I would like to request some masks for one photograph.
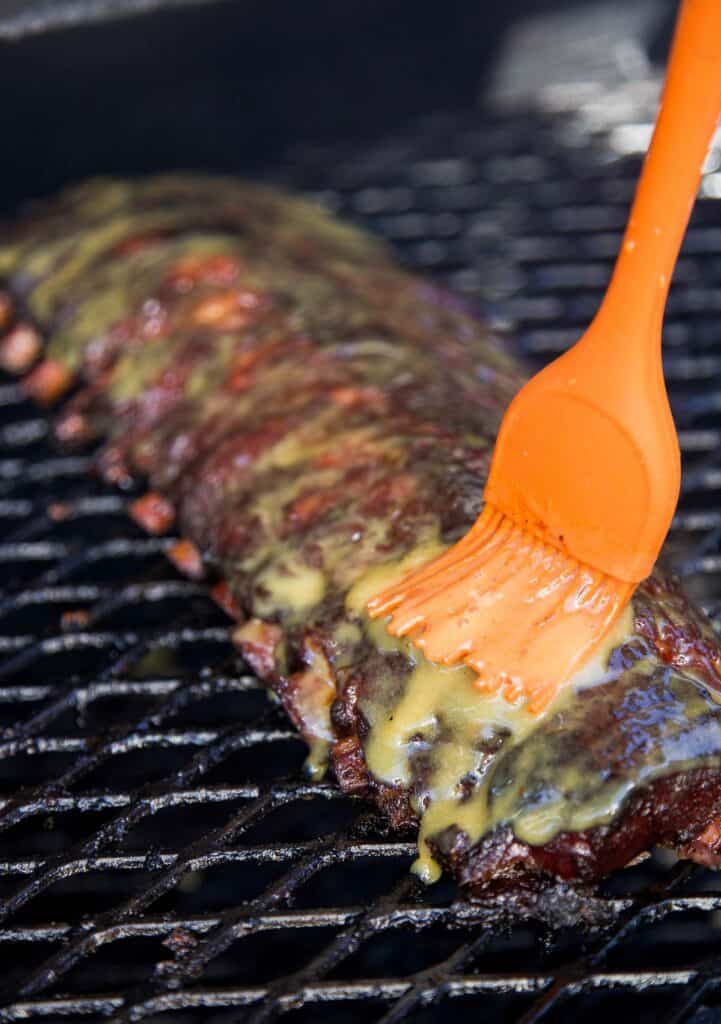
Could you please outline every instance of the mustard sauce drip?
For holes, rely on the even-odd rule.
[[[368,639],[383,653],[397,652],[407,658],[412,668],[399,697],[389,699],[382,692],[363,702],[362,709],[371,727],[365,746],[366,761],[372,774],[383,782],[408,786],[414,785],[413,759],[420,754],[430,758],[430,767],[419,788],[416,779],[412,803],[420,818],[418,857],[411,868],[424,882],[433,883],[442,874],[427,840],[453,826],[466,833],[472,844],[501,822],[502,805],[489,810],[488,787],[494,759],[482,753],[488,744],[519,745],[548,715],[556,713],[572,697],[577,687],[607,681],[609,653],[634,632],[631,606],[626,609],[598,652],[541,713],[530,713],[523,698],[513,704],[498,694],[484,694],[475,686],[476,672],[464,666],[446,667],[429,662],[407,639],[391,637],[386,628],[386,620],[370,620],[364,610],[367,600],[385,586],[390,586],[408,572],[443,551],[444,546],[434,540],[417,548],[401,560],[369,570],[349,592],[347,610],[361,618]],[[557,823],[552,812],[545,818],[541,813],[538,821],[524,820],[521,827],[525,834],[550,838]],[[604,808],[588,808],[591,816],[604,814]]]
[[[258,575],[257,582],[267,594],[267,599],[270,607],[290,608],[296,615],[300,615],[320,602],[323,598],[325,590],[325,577],[322,572],[304,565],[297,561],[289,565],[273,565]],[[256,600],[256,605],[262,615],[265,602],[265,598]]]

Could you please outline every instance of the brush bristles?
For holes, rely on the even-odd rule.
[[[478,672],[477,687],[483,692],[502,692],[510,702],[525,698],[531,711],[540,711],[598,647],[631,596],[633,586],[614,579],[581,564],[521,529],[501,513],[487,506],[470,532],[450,550],[369,601],[368,610],[372,617],[390,616],[387,629],[392,635],[409,637],[430,661],[446,665],[464,663]]]

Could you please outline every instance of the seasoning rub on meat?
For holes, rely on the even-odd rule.
[[[477,691],[470,669],[437,667],[364,614],[367,599],[465,534],[478,515],[493,439],[503,410],[521,382],[521,370],[458,300],[399,268],[383,246],[298,199],[226,179],[172,175],[133,182],[92,181],[38,207],[6,232],[1,247],[0,362],[13,373],[29,369],[24,387],[41,402],[56,403],[75,379],[82,385],[60,409],[56,432],[64,443],[101,436],[100,470],[121,486],[134,476],[146,478],[150,492],[133,504],[134,516],[150,531],[161,532],[175,522],[184,539],[170,554],[185,573],[217,575],[216,597],[236,620],[232,637],[250,665],[276,694],[310,747],[309,770],[319,777],[328,762],[342,789],[374,799],[396,827],[419,827],[418,874],[432,881],[445,864],[474,896],[504,888],[538,888],[556,880],[591,883],[658,842],[706,864],[721,863],[721,654],[710,625],[668,578],[657,572],[641,586],[605,651],[540,715]]]

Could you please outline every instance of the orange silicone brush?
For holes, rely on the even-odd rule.
[[[650,573],[671,523],[679,492],[680,455],[664,382],[661,357],[661,325],[669,283],[700,180],[701,171],[721,108],[721,0],[685,0],[680,10],[658,118],[610,285],[594,321],[577,344],[524,385],[507,410],[497,439],[481,515],[469,533],[450,550],[374,598],[368,605],[371,616],[387,616],[390,634],[410,637],[430,660],[444,664],[466,663],[478,672],[478,689],[503,692],[511,700],[525,696],[532,711],[541,709],[602,642],[627,603],[636,585]]]

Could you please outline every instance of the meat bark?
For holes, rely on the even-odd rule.
[[[152,492],[132,506],[135,519],[156,534],[175,521],[185,539],[173,556],[184,572],[215,574],[218,600],[237,622],[232,637],[250,665],[276,694],[311,748],[311,770],[319,774],[328,760],[342,789],[374,800],[396,828],[421,828],[426,875],[431,852],[472,895],[566,883],[591,884],[658,842],[704,864],[719,863],[721,800],[721,655],[711,624],[660,571],[638,587],[625,634],[591,678],[539,718],[477,698],[466,675],[429,666],[408,643],[394,641],[363,615],[364,601],[389,580],[459,539],[478,516],[493,440],[503,411],[524,378],[521,368],[459,300],[400,269],[384,246],[298,199],[226,179],[172,175],[134,182],[92,181],[41,205],[13,226],[0,252],[3,292],[0,361],[10,371],[30,370],[24,387],[41,401],[56,404],[74,380],[81,386],[59,410],[56,433],[64,443],[103,438],[97,466],[114,483],[144,477]],[[43,361],[31,368],[42,336],[47,342]]]

